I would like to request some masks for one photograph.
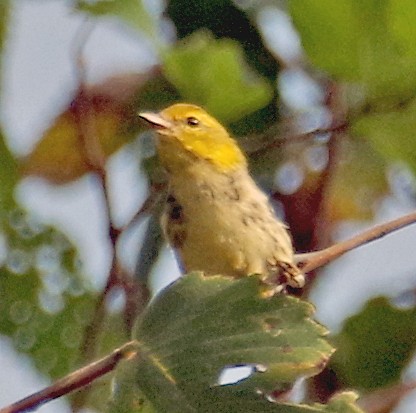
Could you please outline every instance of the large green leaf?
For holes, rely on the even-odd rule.
[[[357,397],[356,393],[350,392],[340,393],[331,398],[326,405],[315,403],[310,405],[285,403],[278,404],[267,400],[260,394],[254,396],[250,392],[242,391],[230,396],[228,388],[218,388],[204,394],[207,398],[204,404],[190,406],[187,401],[179,400],[172,401],[168,393],[159,393],[160,398],[167,397],[172,404],[156,409],[149,401],[138,384],[138,377],[141,373],[128,365],[135,360],[131,360],[122,364],[117,371],[117,379],[113,388],[113,396],[109,408],[110,413],[177,413],[181,412],[186,413],[190,412],[195,413],[267,413],[363,413],[361,409],[355,404]]]
[[[335,339],[337,346],[337,351],[333,360],[333,367],[344,386],[350,386],[365,389],[373,389],[397,382],[403,370],[407,365],[416,350],[416,309],[400,309],[392,306],[386,298],[380,297],[370,301],[360,313],[347,320],[342,331]]]
[[[391,24],[392,32],[400,43],[400,45],[404,47],[406,52],[414,56],[416,55],[416,44],[413,39],[416,39],[416,25],[414,24],[416,17],[416,3],[412,0],[391,0],[389,3],[388,16]]]
[[[238,42],[228,39],[215,40],[207,31],[196,33],[180,42],[177,46],[167,52],[164,57],[164,72],[167,78],[177,89],[185,100],[202,105],[215,116],[225,122],[231,122],[239,119],[267,105],[273,97],[273,90],[268,81],[250,69],[244,59],[242,49]]]
[[[352,392],[339,395],[326,405],[300,405],[273,402],[271,395],[288,390],[295,379],[316,374],[324,367],[333,350],[323,338],[327,331],[311,319],[313,308],[309,303],[284,295],[267,298],[261,296],[259,279],[255,276],[237,280],[220,276],[206,277],[199,273],[193,273],[185,276],[161,292],[138,321],[133,335],[137,342],[137,357],[124,362],[119,371],[111,411],[120,413],[135,412],[259,412],[301,413],[305,412],[361,412],[354,403],[356,396]],[[219,376],[225,367],[244,366],[252,367],[252,376],[233,384],[223,385],[219,384]]]
[[[113,404],[125,412],[133,405],[149,408],[148,399],[159,412],[239,412],[264,411],[283,412],[324,411],[322,406],[309,406],[271,403],[266,397],[273,392],[286,391],[297,378],[315,375],[324,367],[333,350],[323,338],[327,331],[311,319],[313,309],[310,304],[289,296],[281,295],[266,299],[261,296],[259,278],[254,276],[236,280],[220,276],[206,277],[197,272],[183,277],[158,295],[138,321],[133,335],[137,340],[138,356],[125,367],[115,396],[122,398]],[[242,365],[252,367],[253,375],[232,385],[220,385],[219,377],[224,368]],[[142,394],[136,402],[126,402],[125,398],[134,397],[135,394]],[[140,388],[140,393],[130,391],[131,386]],[[344,411],[354,411],[349,407]]]
[[[314,65],[342,79],[361,83],[370,98],[397,99],[404,95],[411,95],[416,85],[416,55],[414,51],[416,41],[415,30],[409,29],[412,16],[416,14],[415,4],[410,1],[382,0],[336,0],[290,0],[289,5],[294,22],[301,35],[303,45]]]

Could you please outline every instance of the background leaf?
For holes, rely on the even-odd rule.
[[[392,0],[364,0],[359,2],[352,0],[340,0],[335,3],[330,0],[290,0],[289,5],[293,20],[302,37],[302,43],[313,64],[334,76],[345,80],[358,82],[364,87],[364,91],[370,99],[385,99],[384,104],[401,98],[405,95],[411,95],[416,85],[416,56],[407,52],[415,40],[411,31],[406,31],[407,36],[400,35],[407,26],[408,17],[404,17],[402,5]],[[414,5],[412,5],[409,12],[414,13]]]
[[[128,74],[118,77],[111,78],[100,84],[92,86],[77,93],[64,112],[57,116],[52,125],[45,131],[43,136],[32,151],[23,161],[23,170],[25,174],[40,176],[56,184],[62,184],[73,181],[88,172],[90,168],[86,161],[86,157],[80,134],[85,134],[85,129],[90,133],[85,139],[97,139],[106,159],[123,145],[133,139],[142,127],[137,118],[137,109],[134,104],[136,94],[152,75],[151,71],[147,74]]]
[[[374,211],[374,206],[384,197],[388,194],[389,190],[385,172],[386,161],[376,150],[370,143],[363,139],[348,139],[346,136],[341,143],[338,153],[338,157],[334,172],[328,190],[328,194],[326,202],[331,222],[339,222],[345,220],[367,220],[372,218]]]
[[[183,99],[203,106],[216,117],[225,122],[234,121],[267,105],[272,98],[273,94],[271,86],[266,80],[253,72],[245,61],[240,45],[236,42],[228,39],[216,40],[207,32],[197,32],[169,51],[164,57],[164,72],[167,78],[179,91]]]
[[[167,15],[172,19],[175,25],[179,39],[183,39],[189,35],[202,29],[207,29],[213,34],[216,39],[225,38],[236,40],[241,46],[244,51],[245,55],[244,59],[249,61],[260,74],[267,77],[271,82],[275,82],[278,72],[278,64],[265,45],[258,27],[245,12],[239,9],[235,1],[228,0],[177,0],[173,1],[169,1],[166,11]]]
[[[388,299],[384,297],[371,299],[360,313],[348,319],[345,323],[342,331],[335,339],[337,349],[332,364],[344,386],[351,386],[356,388],[369,390],[388,385],[393,383],[400,379],[400,375],[413,355],[416,348],[415,336],[416,332],[416,308],[402,309],[392,306]]]

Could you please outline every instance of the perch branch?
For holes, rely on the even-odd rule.
[[[44,389],[6,407],[0,409],[0,413],[19,413],[33,410],[50,401],[60,397],[78,389],[82,388],[111,371],[114,369],[121,360],[131,359],[137,352],[135,340],[125,344],[121,347],[115,350],[110,354],[58,380],[54,383]]]
[[[390,387],[378,389],[371,393],[361,396],[357,404],[367,413],[384,413],[393,411],[405,396],[416,389],[416,381],[411,381],[409,382],[404,382],[392,385]]]
[[[416,223],[416,212],[414,212],[383,224],[378,225],[355,236],[348,240],[340,242],[332,246],[319,251],[297,255],[296,260],[300,268],[306,273],[323,266],[339,257],[347,252],[381,238],[389,234],[412,224]]]

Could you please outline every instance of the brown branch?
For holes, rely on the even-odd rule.
[[[137,342],[131,341],[101,359],[86,366],[58,380],[50,386],[4,408],[0,409],[0,413],[17,413],[34,410],[45,403],[60,397],[78,389],[82,388],[111,371],[115,370],[114,369],[121,360],[131,359],[137,352]]]
[[[341,91],[339,85],[329,80],[326,85],[326,100],[325,105],[330,112],[332,117],[330,129],[332,129],[331,137],[327,145],[328,155],[328,161],[326,167],[322,172],[319,179],[319,185],[317,189],[317,197],[316,214],[314,218],[313,232],[311,240],[310,250],[318,249],[329,246],[330,232],[330,228],[328,216],[329,212],[328,200],[328,196],[330,192],[333,178],[337,168],[340,155],[340,144],[345,132],[345,128],[337,129],[337,125],[345,123],[346,115]]]
[[[414,212],[383,224],[378,225],[357,235],[348,240],[340,242],[332,246],[322,250],[310,253],[303,254],[299,254],[295,257],[300,268],[306,273],[323,266],[334,260],[347,252],[381,238],[396,231],[412,224],[416,223],[416,212]]]
[[[84,160],[89,170],[95,174],[98,180],[103,193],[106,216],[108,223],[108,233],[114,249],[120,232],[114,225],[112,218],[108,180],[106,170],[106,156],[102,148],[99,138],[96,126],[95,114],[93,108],[93,103],[90,94],[87,89],[86,80],[86,70],[83,55],[83,50],[94,27],[88,20],[82,23],[74,40],[75,44],[76,75],[78,83],[78,95],[74,105],[74,112],[77,120],[78,134],[78,139],[81,148],[81,152],[84,156]]]
[[[150,213],[158,203],[160,201],[161,195],[168,185],[164,183],[159,183],[157,184],[151,184],[149,192],[150,192],[148,196],[140,208],[135,214],[131,220],[120,230],[123,232],[138,224],[142,220],[146,214]]]
[[[358,401],[358,405],[367,413],[387,413],[393,411],[405,396],[406,396],[412,391],[416,389],[416,381],[412,381],[408,382],[400,383],[388,387],[376,390],[373,392],[362,396]]]
[[[342,95],[339,84],[329,80],[325,86],[326,90],[326,94],[325,105],[330,112],[332,117],[331,126],[334,130],[332,133],[327,145],[328,157],[327,165],[320,175],[319,182],[314,194],[315,204],[314,206],[315,212],[311,220],[311,236],[308,251],[315,250],[330,246],[331,223],[329,217],[329,209],[328,196],[330,195],[335,175],[339,162],[342,140],[346,138],[345,129],[336,129],[336,125],[345,123],[346,114]],[[316,272],[310,272],[308,278],[309,281],[302,293],[302,297],[307,297],[313,284],[313,281],[316,276]]]
[[[271,149],[280,147],[291,143],[295,143],[306,142],[316,137],[316,135],[331,133],[341,133],[348,129],[349,124],[346,121],[344,122],[335,123],[326,128],[318,128],[312,131],[295,135],[293,134],[288,134],[284,136],[280,136],[272,140],[265,143],[259,144],[258,147],[252,148],[247,148],[247,153],[251,156],[256,156],[268,151]],[[275,135],[279,133],[278,131],[268,131],[267,134],[271,133]]]
[[[114,224],[112,217],[111,203],[106,166],[106,156],[102,148],[97,129],[92,99],[86,84],[86,71],[83,53],[86,44],[94,26],[87,20],[82,23],[74,40],[74,53],[76,64],[76,75],[78,83],[78,94],[73,106],[76,122],[79,142],[82,155],[89,171],[95,175],[103,197],[103,205],[107,223],[107,231],[111,246],[112,261],[105,288],[97,300],[95,308],[91,322],[85,331],[80,353],[80,363],[83,364],[95,357],[98,333],[105,317],[105,303],[106,297],[112,288],[119,283],[121,275],[119,268],[116,246],[121,232]],[[76,411],[83,405],[87,394],[81,392],[78,397],[74,398],[72,407]]]

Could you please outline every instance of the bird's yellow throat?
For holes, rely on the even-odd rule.
[[[188,104],[175,104],[159,113],[141,113],[140,116],[152,125],[159,135],[158,144],[159,157],[163,165],[172,173],[190,164],[194,164],[196,160],[205,160],[209,162],[217,169],[222,172],[233,170],[247,166],[246,158],[234,140],[229,135],[223,126],[200,107]]]

